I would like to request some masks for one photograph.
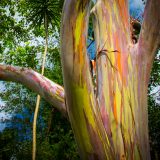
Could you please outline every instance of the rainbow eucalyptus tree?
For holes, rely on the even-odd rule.
[[[79,149],[82,159],[132,159],[150,159],[148,135],[147,98],[147,88],[152,64],[155,53],[160,44],[160,13],[157,8],[160,4],[160,0],[149,0],[146,6],[144,16],[144,20],[138,43],[134,45],[131,40],[128,7],[128,0],[97,0],[95,6],[90,10],[90,0],[70,0],[65,2],[63,10],[61,37],[62,42],[61,45],[62,60],[67,109],[69,117]],[[94,91],[94,87],[92,82],[86,50],[86,45],[88,22],[90,13],[93,17],[93,21],[96,44],[96,57],[97,67],[96,94]]]
[[[60,111],[65,116],[69,118],[79,150],[80,155],[82,159],[108,160],[121,159],[136,160],[141,159],[145,160],[150,158],[148,132],[147,99],[147,88],[151,69],[155,53],[160,46],[160,15],[159,8],[160,0],[148,0],[144,14],[144,19],[138,43],[134,44],[131,39],[128,8],[128,0],[98,0],[92,9],[90,9],[90,0],[66,0],[64,4],[62,21],[61,36],[61,48],[64,83],[64,89],[60,86],[34,71],[30,69],[10,66],[0,65],[0,79],[10,81],[20,82],[39,94]],[[96,77],[96,83],[93,83],[89,67],[89,62],[86,51],[88,22],[90,14],[93,18],[93,22],[96,44]]]

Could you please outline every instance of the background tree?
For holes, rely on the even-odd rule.
[[[25,2],[28,7],[29,5],[30,11],[29,9],[30,14],[28,18],[33,23],[31,24],[37,26],[40,28],[43,21],[45,33],[45,48],[43,57],[42,64],[41,74],[44,75],[44,71],[45,65],[46,57],[48,46],[48,28],[50,24],[54,27],[59,24],[58,23],[60,18],[60,15],[55,8],[57,8],[54,6],[58,5],[60,8],[60,3],[59,1],[51,0],[42,0],[32,1],[28,0],[30,1]],[[35,110],[33,124],[33,154],[32,159],[35,160],[36,154],[36,125],[39,108],[40,102],[40,95],[38,95],[37,98]],[[63,1],[61,1],[61,4],[63,4]]]

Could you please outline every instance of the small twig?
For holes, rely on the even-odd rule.
[[[116,50],[110,51],[106,49],[103,49],[99,51],[97,55],[97,60],[100,56],[105,55],[110,63],[111,67],[115,69],[116,71],[117,69],[112,63],[110,59],[107,54],[107,53],[118,52],[120,51]]]

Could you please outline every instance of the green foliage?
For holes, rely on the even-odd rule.
[[[154,94],[151,94],[151,93],[153,89],[154,88],[160,85],[160,62],[159,55],[160,53],[157,51],[155,59],[153,65],[151,73],[150,81],[148,89],[149,94],[148,99],[148,109],[149,127],[149,133],[150,141],[151,155],[152,159],[156,160],[160,159],[160,149],[159,151],[160,145],[160,118],[159,120],[160,114],[160,106],[158,106],[155,102],[154,98]]]
[[[71,130],[69,122],[64,119],[58,111],[54,110],[51,111],[50,116],[48,122],[49,122],[46,128],[46,133],[47,137],[45,137],[43,142],[39,141],[38,147],[39,146],[37,155],[39,158],[40,159],[51,159],[58,160],[60,159],[71,160],[69,159],[74,160],[80,159],[78,157],[77,146],[74,141],[72,130]]]
[[[38,120],[37,142],[37,159],[46,160],[57,160],[61,159],[70,160],[78,160],[79,158],[77,150],[77,145],[76,145],[74,140],[72,131],[69,122],[63,117],[61,115],[58,111],[50,109],[53,108],[47,104],[47,103],[43,101],[41,107],[41,114],[40,112],[41,117],[45,123],[45,125],[41,126],[40,125],[40,117]],[[12,127],[13,125],[18,123],[23,124],[23,128],[21,128],[18,132],[16,128],[9,128],[4,130],[0,135],[1,144],[3,144],[0,149],[0,154],[2,157],[2,159],[9,159],[12,157],[17,158],[15,159],[22,160],[20,159],[26,160],[31,159],[32,146],[31,135],[31,133],[28,133],[27,130],[30,125],[30,130],[33,122],[28,119],[14,119],[16,118],[12,119]],[[30,139],[25,139],[24,136],[27,136],[25,135],[30,135]],[[18,137],[22,137],[20,141]],[[24,118],[24,116],[26,115],[22,114]]]
[[[13,64],[18,66],[29,67],[33,68],[34,69],[38,63],[38,59],[36,57],[37,51],[38,53],[38,48],[33,46],[25,45],[27,46],[19,46],[14,50],[10,50],[6,55],[5,59],[2,61],[6,63],[4,64],[11,64],[9,65]]]
[[[1,54],[7,49],[13,49],[15,45],[16,45],[21,42],[21,41],[25,39],[26,40],[28,39],[28,35],[27,34],[28,30],[25,26],[23,21],[16,21],[15,17],[13,12],[15,12],[15,9],[10,10],[11,6],[6,6],[2,8],[0,8],[0,41],[0,50]]]
[[[160,85],[160,49],[159,49],[156,54],[156,57],[155,57],[152,69],[151,74],[150,80],[149,87],[154,87]]]
[[[62,10],[63,2],[65,1],[61,0],[20,0],[20,5],[18,6],[20,10],[20,11],[25,18],[26,16],[27,24],[30,24],[31,22],[31,28],[33,28],[37,29],[37,27],[40,28],[43,23],[44,25],[45,17],[47,20],[47,24],[48,28],[50,23],[51,24],[53,29],[56,27],[60,28],[60,19]]]
[[[40,18],[38,14],[34,15],[37,11],[42,13],[49,12],[48,24],[53,24],[48,26],[49,40],[49,44],[47,56],[47,61],[45,67],[45,76],[54,81],[62,85],[63,84],[59,48],[59,39],[60,17],[63,1],[57,1],[53,0],[49,1],[35,0],[36,1],[26,0],[28,1],[21,0],[16,2],[12,1],[3,3],[0,4],[3,15],[0,15],[1,20],[0,27],[0,32],[2,35],[0,45],[1,52],[0,57],[0,62],[3,63],[17,66],[28,67],[40,72],[42,61],[42,56],[44,49],[44,43],[43,43],[45,35],[44,18],[41,14]],[[9,159],[13,158],[26,160],[31,159],[32,151],[32,137],[31,132],[32,128],[33,114],[36,101],[36,94],[19,84],[3,82],[4,89],[0,96],[5,103],[5,107],[0,109],[9,113],[10,113],[14,116],[8,121],[11,123],[12,128],[6,128],[0,135],[1,148],[0,153],[0,159]],[[37,129],[37,159],[52,159],[56,160],[63,159],[71,159],[69,160],[79,159],[77,148],[69,122],[65,119],[51,106],[42,99],[41,103]],[[18,114],[21,113],[21,118],[16,118],[14,115]],[[23,126],[20,131],[15,125]],[[22,112],[26,108],[29,113]],[[11,8],[8,12],[6,9],[7,7]],[[27,135],[31,138],[26,139]],[[44,8],[50,9],[48,11]],[[29,134],[27,130],[30,130]]]
[[[160,145],[160,106],[156,105],[152,97],[149,97],[148,104],[148,109],[149,115],[148,113],[149,117],[148,116],[149,120],[149,131],[150,141],[151,155],[152,159],[156,160],[160,159],[160,149],[159,151]]]
[[[14,150],[16,146],[16,142],[17,144],[15,137],[17,136],[17,132],[15,130],[11,129],[7,130],[9,129],[5,129],[1,134],[0,132],[0,144],[1,142],[0,149],[0,159],[5,160],[10,159],[14,154]]]
[[[160,106],[158,106],[155,102],[154,98],[154,94],[151,94],[152,90],[156,87],[160,85],[160,66],[159,55],[158,51],[157,51],[155,59],[153,65],[151,73],[151,75],[148,90],[148,109],[149,127],[149,131],[151,154],[152,159],[158,160],[159,158],[160,160],[160,154],[159,150],[160,144],[160,123],[159,119],[160,115]]]

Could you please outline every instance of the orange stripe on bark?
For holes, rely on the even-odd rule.
[[[117,56],[117,68],[121,78],[122,80],[122,70],[121,57],[120,49],[118,36],[116,33],[115,38],[115,43],[116,47],[115,47],[117,51],[118,49]]]
[[[83,62],[83,46],[82,42],[80,42],[78,47],[79,55],[79,63],[82,64]],[[82,41],[82,40],[83,39],[79,40]]]
[[[116,98],[114,96],[114,102],[113,113],[115,118],[116,124],[118,124],[117,111]]]
[[[118,0],[120,9],[119,9],[121,17],[124,17],[122,19],[124,24],[128,27],[129,23],[128,22],[128,10],[127,1],[125,0]]]
[[[122,72],[121,59],[121,53],[118,52],[117,55],[117,63],[118,69],[121,77],[122,79]]]

